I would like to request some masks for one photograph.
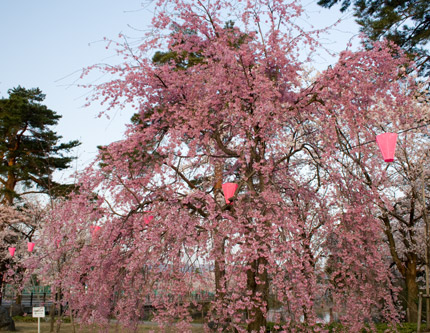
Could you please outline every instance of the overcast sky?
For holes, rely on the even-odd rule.
[[[26,88],[38,87],[47,95],[44,104],[62,116],[59,125],[54,129],[67,140],[79,139],[83,145],[74,153],[78,158],[76,166],[80,169],[94,158],[98,145],[104,145],[122,138],[124,129],[132,114],[132,110],[119,111],[111,113],[111,119],[97,118],[98,112],[104,109],[100,106],[94,105],[88,108],[82,107],[89,92],[76,86],[85,83],[78,80],[79,74],[82,68],[99,63],[112,63],[116,61],[111,50],[106,50],[103,38],[116,39],[119,33],[138,38],[148,26],[152,17],[151,6],[145,5],[139,0],[74,0],[70,1],[52,0],[0,0],[0,97],[7,97],[7,90],[20,85]],[[344,21],[334,29],[325,41],[327,47],[337,52],[345,48],[348,41],[358,30],[351,14],[341,15],[337,9],[328,10],[318,7],[313,0],[302,0],[307,15],[302,22],[306,29],[312,25],[321,28],[332,24],[342,17]],[[333,61],[329,56],[322,56],[315,65],[324,68]],[[108,77],[101,77],[98,82],[108,81]]]

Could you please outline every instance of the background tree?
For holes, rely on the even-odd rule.
[[[337,3],[341,3],[341,12],[345,11],[353,4],[354,15],[361,29],[371,41],[379,40],[386,38],[399,46],[407,52],[416,62],[420,71],[427,77],[430,73],[430,55],[428,47],[430,39],[430,3],[426,0],[403,0],[399,1],[387,0],[319,0],[318,4],[324,7],[330,8]]]
[[[417,278],[422,272],[424,261],[423,250],[420,245],[422,234],[422,205],[417,204],[419,198],[417,186],[420,182],[422,171],[418,171],[414,164],[422,165],[422,161],[417,160],[413,145],[409,143],[409,150],[402,149],[401,159],[397,160],[392,171],[397,170],[392,176],[400,182],[396,188],[403,196],[391,196],[393,203],[383,208],[381,216],[386,226],[387,241],[391,252],[392,261],[402,279],[402,283],[406,296],[405,301],[408,311],[408,320],[415,322],[417,317],[417,307],[418,285]],[[418,71],[427,77],[430,73],[430,55],[428,47],[430,39],[430,2],[423,0],[400,1],[378,0],[320,0],[317,4],[330,8],[337,3],[341,3],[341,11],[345,11],[352,5],[357,22],[369,40],[373,41],[385,38],[392,41],[406,51],[417,63]],[[416,145],[421,146],[425,140]],[[423,158],[422,152],[417,155]]]
[[[0,261],[0,276],[1,274],[0,282],[1,290],[3,293],[4,281],[9,280],[8,276],[11,275],[8,269],[12,269],[15,258],[11,256],[8,250],[9,247],[19,248],[15,255],[21,257],[26,253],[22,251],[26,245],[22,240],[22,236],[21,231],[23,226],[27,220],[25,216],[10,206],[0,205],[0,220],[2,227],[0,234],[1,254]],[[17,275],[20,275],[21,268],[17,267]],[[4,298],[2,294],[0,298]]]
[[[390,260],[399,278],[399,283],[404,290],[402,301],[408,321],[417,322],[417,307],[419,283],[418,278],[424,275],[425,261],[425,230],[424,215],[429,206],[428,186],[425,184],[425,199],[422,198],[422,190],[423,182],[428,183],[428,158],[429,144],[428,140],[429,132],[426,125],[419,128],[411,133],[408,131],[400,135],[397,146],[396,160],[388,165],[385,172],[387,176],[382,178],[380,173],[368,172],[366,162],[351,151],[351,147],[346,139],[342,140],[343,153],[342,169],[351,177],[361,178],[364,186],[361,191],[377,191],[377,208],[373,212],[383,222],[385,239],[389,249]],[[340,128],[338,133],[345,138],[343,132]],[[422,105],[423,113],[427,110],[426,106]]]
[[[38,249],[35,247],[34,252],[28,252],[27,243],[35,241],[35,233],[40,227],[45,217],[46,212],[42,205],[35,201],[31,202],[27,201],[19,206],[0,205],[0,236],[1,252],[0,261],[1,275],[0,286],[3,293],[7,284],[11,290],[15,290],[15,298],[16,304],[12,304],[12,313],[18,314],[22,314],[23,310],[21,306],[21,294],[19,290],[25,274],[25,267],[24,263],[30,256],[34,256]],[[13,256],[9,253],[8,248],[15,248],[16,250]]]
[[[52,180],[52,175],[55,171],[67,169],[74,158],[62,155],[79,145],[79,141],[71,141],[67,143],[58,143],[62,137],[49,128],[56,125],[61,117],[41,103],[46,97],[38,88],[32,89],[26,89],[19,86],[8,91],[10,98],[1,98],[0,103],[0,179],[1,187],[0,192],[3,203],[12,204],[14,199],[26,193],[49,193],[55,196],[65,190],[65,186],[58,184]],[[28,191],[16,191],[18,184]]]

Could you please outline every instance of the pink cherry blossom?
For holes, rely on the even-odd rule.
[[[112,316],[132,329],[147,312],[149,303],[154,307],[154,320],[163,328],[174,324],[177,331],[190,331],[190,308],[201,309],[202,303],[191,296],[200,291],[213,292],[206,325],[213,324],[217,331],[264,332],[270,308],[280,310],[276,323],[284,332],[320,331],[318,313],[323,310],[334,312],[350,331],[356,332],[375,317],[395,324],[400,318],[397,296],[387,258],[391,254],[384,240],[386,233],[380,215],[389,199],[390,175],[380,157],[375,141],[376,135],[386,131],[400,132],[428,121],[428,108],[416,100],[422,88],[412,76],[405,76],[404,66],[413,67],[399,49],[384,42],[375,43],[373,48],[342,52],[337,63],[308,82],[305,69],[313,54],[301,54],[304,43],[318,49],[317,35],[304,30],[295,23],[303,11],[296,2],[237,1],[159,0],[152,30],[136,51],[126,45],[120,52],[126,60],[121,65],[92,67],[115,76],[110,82],[96,86],[96,97],[110,109],[134,105],[136,116],[122,140],[102,148],[96,161],[79,175],[78,191],[54,209],[41,235],[42,267],[39,272],[61,293],[63,301],[83,323],[107,324]],[[222,183],[237,183],[234,204],[227,204],[222,189]],[[170,61],[153,62],[146,55],[157,49],[172,52]],[[92,239],[87,230],[96,224],[102,227]],[[235,18],[234,25],[226,23],[225,13]],[[147,223],[149,211],[158,223]],[[62,247],[54,247],[53,239],[61,239]]]

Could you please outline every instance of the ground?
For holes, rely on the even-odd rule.
[[[15,322],[15,327],[16,325],[17,332],[26,333],[33,333],[37,332],[37,323],[21,322]],[[158,332],[157,327],[153,325],[144,324],[146,325],[140,325],[138,333],[151,332]],[[74,333],[73,330],[72,325],[64,322],[61,326],[60,333]],[[50,333],[50,324],[45,322],[41,322],[41,333]],[[80,330],[76,329],[76,333],[90,333],[97,332],[97,330],[94,326],[94,328],[88,328]],[[203,331],[202,325],[196,325],[192,328],[192,332],[198,333]],[[112,332],[127,333],[127,331],[125,330],[118,329],[118,331],[115,331],[115,325],[112,325]],[[169,331],[172,333],[177,332],[174,330]]]

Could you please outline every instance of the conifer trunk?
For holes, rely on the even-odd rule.
[[[10,206],[12,206],[14,198],[14,197],[13,193],[17,183],[15,175],[12,171],[9,171],[8,174],[5,186],[5,190],[6,190],[4,195],[3,202],[4,203]],[[10,167],[15,165],[15,163],[14,159],[10,159],[8,163]]]

